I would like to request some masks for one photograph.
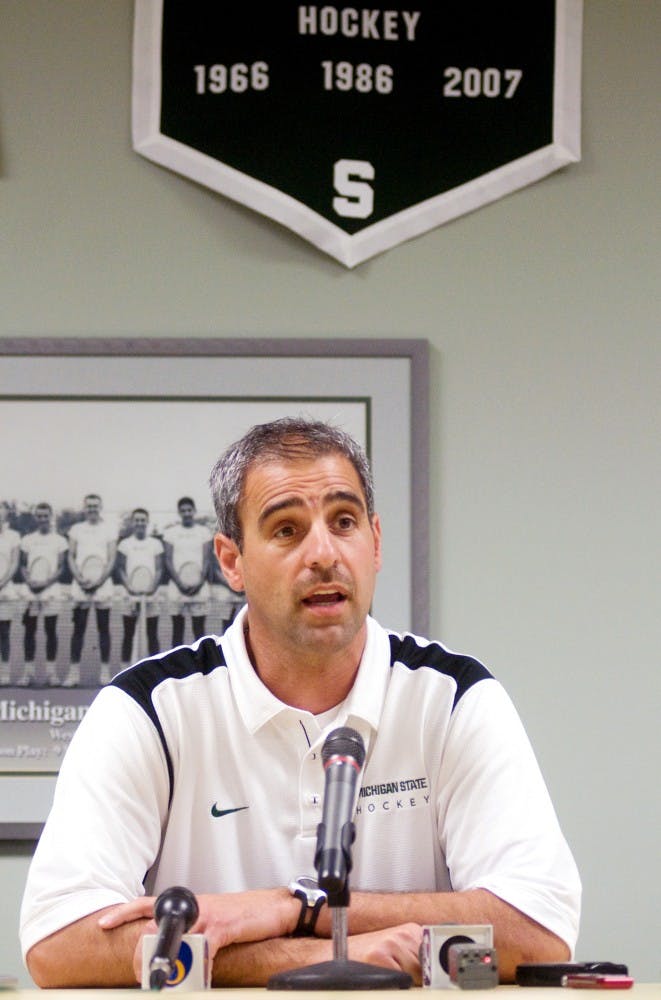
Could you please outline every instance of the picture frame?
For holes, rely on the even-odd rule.
[[[193,495],[199,520],[213,524],[207,481],[214,459],[251,425],[286,415],[303,415],[341,425],[364,445],[373,468],[377,508],[383,527],[384,566],[378,577],[373,613],[384,625],[426,635],[429,625],[428,535],[429,456],[428,343],[423,339],[63,338],[11,338],[0,341],[0,420],[11,432],[3,436],[3,466],[9,473],[5,488],[15,524],[20,512],[25,532],[36,504],[46,500],[59,524],[66,510],[81,510],[88,492],[103,498],[103,518],[120,526],[136,506],[149,509],[154,532],[177,519],[177,498]],[[30,839],[37,836],[49,808],[61,754],[98,687],[99,636],[92,613],[87,621],[81,665],[82,683],[68,688],[47,686],[44,665],[43,609],[36,626],[37,674],[29,687],[0,686],[0,839]],[[58,659],[59,683],[67,672],[72,597],[62,584],[70,603],[60,605]],[[24,661],[23,610],[17,604],[9,629],[13,674]],[[110,619],[113,624],[111,672],[117,672],[120,612],[111,604]],[[169,645],[168,616],[164,609],[162,649]],[[21,574],[15,576],[18,599],[21,595]]]

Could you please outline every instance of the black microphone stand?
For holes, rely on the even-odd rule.
[[[332,925],[333,959],[273,975],[267,982],[267,990],[368,990],[409,989],[412,984],[412,977],[406,972],[348,959],[347,941],[348,937],[348,923],[347,914],[350,898],[348,874],[351,868],[351,855],[350,848],[355,836],[354,823],[347,823],[342,832],[342,846],[346,864],[346,876],[343,885],[330,887],[322,884],[324,880],[320,878],[320,887],[327,891],[328,905],[331,910]]]

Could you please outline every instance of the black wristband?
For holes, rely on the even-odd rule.
[[[296,937],[314,935],[317,920],[321,909],[327,898],[326,893],[317,886],[316,880],[306,877],[302,877],[290,883],[289,888],[290,893],[301,901],[301,910],[297,924],[291,936]]]

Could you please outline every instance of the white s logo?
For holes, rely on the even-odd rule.
[[[373,165],[366,161],[359,160],[341,159],[334,164],[333,185],[339,196],[334,197],[332,202],[334,211],[339,215],[348,218],[356,218],[363,219],[368,217],[372,214],[374,205],[374,191],[371,185],[364,182],[374,180],[375,172]]]

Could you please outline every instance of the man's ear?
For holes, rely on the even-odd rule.
[[[381,569],[382,563],[381,525],[379,515],[374,513],[372,521],[372,528],[375,546],[375,568],[377,572]]]
[[[237,544],[228,537],[220,533],[216,533],[214,537],[214,551],[225,580],[233,590],[241,593],[244,589],[244,585],[241,564],[241,555]]]

